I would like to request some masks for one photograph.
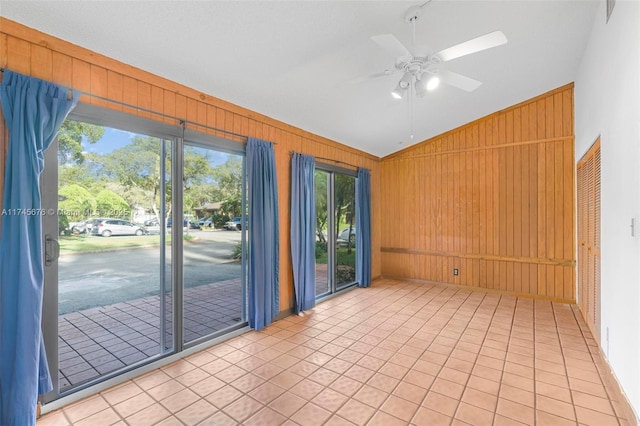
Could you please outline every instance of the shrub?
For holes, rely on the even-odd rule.
[[[242,257],[242,243],[240,242],[236,244],[236,245],[233,249],[231,256],[232,259],[240,260]]]
[[[315,246],[315,258],[318,259],[322,258],[327,252],[327,244],[326,242],[316,241]]]
[[[356,278],[355,269],[354,267],[346,265],[337,265],[336,270],[336,281],[339,283],[349,283],[355,281]]]

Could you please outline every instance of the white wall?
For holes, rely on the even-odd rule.
[[[640,3],[636,0],[618,0],[610,20],[606,23],[605,1],[601,1],[575,83],[575,111],[576,161],[582,157],[598,136],[601,136],[601,246],[602,250],[601,289],[602,312],[601,339],[602,348],[636,413],[640,413],[640,226],[632,238],[630,225],[632,217],[640,225]]]

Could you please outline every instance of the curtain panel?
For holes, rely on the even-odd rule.
[[[293,153],[291,164],[291,225],[290,229],[291,243],[291,253],[294,282],[295,300],[294,311],[298,314],[315,306],[315,236],[316,226],[315,181],[314,177],[315,165],[315,157]]]
[[[357,205],[356,214],[356,227],[357,231],[356,236],[356,278],[359,287],[369,287],[371,283],[372,257],[371,234],[371,202],[370,179],[370,170],[359,167],[357,174],[356,187],[356,201]]]
[[[256,330],[260,330],[270,324],[279,311],[279,227],[277,181],[273,144],[265,141],[249,138],[246,149],[249,208],[248,215],[249,248],[248,282],[249,325]]]
[[[0,97],[2,109],[9,135],[9,144],[5,169],[5,175],[0,242],[0,424],[14,425],[35,425],[37,396],[50,391],[52,387],[47,364],[41,327],[42,303],[44,276],[42,245],[42,225],[39,177],[44,168],[44,152],[51,143],[65,118],[77,103],[78,93],[69,98],[67,88],[9,71],[5,69],[0,87]]]

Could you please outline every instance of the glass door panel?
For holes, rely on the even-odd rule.
[[[58,240],[60,249],[57,278],[58,347],[57,362],[58,393],[64,392],[165,352],[172,347],[170,327],[171,297],[171,255],[170,236],[165,231],[165,215],[171,194],[170,155],[172,142],[146,135],[70,120],[66,120],[58,136],[57,201]]]
[[[336,173],[334,181],[335,189],[334,205],[335,219],[335,260],[336,264],[335,271],[335,275],[336,289],[338,290],[353,283],[356,279],[355,274],[356,229],[355,224],[356,203],[355,190],[355,177],[348,175]]]
[[[316,278],[316,297],[330,293],[330,282],[329,278],[330,274],[329,267],[330,263],[328,246],[330,237],[329,227],[328,202],[330,198],[328,190],[329,173],[321,170],[315,170],[316,216],[316,239],[315,252],[316,264],[315,268]]]
[[[185,344],[216,334],[245,322],[243,257],[246,231],[243,226],[243,175],[243,156],[225,153],[207,147],[184,144],[183,209],[183,340]]]
[[[356,233],[355,220],[356,205],[355,192],[355,176],[331,170],[315,169],[316,208],[317,215],[316,236],[316,297],[326,296],[351,285],[355,284],[355,258],[356,244],[355,237]]]

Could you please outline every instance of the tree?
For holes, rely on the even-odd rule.
[[[92,216],[96,209],[97,203],[92,194],[85,188],[77,184],[72,184],[59,189],[58,193],[60,200],[58,203],[58,208],[62,211],[62,215],[65,216],[72,221],[82,220]]]
[[[327,195],[327,172],[315,170],[314,172],[315,182],[316,212],[316,231],[319,241],[326,244],[326,238],[324,231],[327,227],[328,218]]]
[[[82,163],[69,162],[64,164],[59,164],[58,169],[58,180],[60,186],[75,184],[79,184],[91,192],[98,191],[106,185],[106,180],[104,176],[100,174],[99,170],[101,161],[101,155],[94,153],[85,153]]]
[[[101,173],[110,180],[115,181],[122,187],[124,197],[130,206],[142,206],[153,211],[157,218],[160,219],[160,205],[164,182],[166,217],[171,217],[171,201],[172,191],[170,181],[171,159],[168,155],[164,160],[161,156],[161,144],[167,144],[166,153],[170,152],[167,141],[157,138],[146,136],[134,136],[129,144],[103,156],[102,161]],[[183,198],[185,210],[189,210],[202,202],[202,192],[204,187],[212,185],[208,177],[211,172],[208,155],[195,148],[187,147],[184,154],[183,182],[184,194]],[[181,183],[173,181],[173,185]],[[164,176],[162,175],[164,162]]]
[[[216,167],[211,169],[211,175],[216,186],[213,196],[214,200],[222,203],[221,208],[226,214],[232,217],[242,216],[242,198],[243,200],[242,187],[243,178],[242,169],[242,158],[235,156],[230,156],[225,163]]]
[[[117,181],[126,191],[128,205],[134,206],[139,205],[152,209],[155,215],[159,219],[160,194],[162,189],[161,144],[166,142],[158,138],[150,137],[134,136],[130,144],[102,156],[101,174],[111,180]],[[167,158],[165,170],[167,174],[163,179],[168,180],[168,174],[171,168],[170,163]],[[170,198],[167,197],[167,218],[170,214]]]
[[[60,164],[76,163],[81,165],[84,161],[85,157],[83,146],[83,142],[94,143],[101,139],[105,131],[104,127],[90,124],[73,120],[67,119],[63,123],[58,133],[57,137],[59,145],[58,155]]]
[[[214,187],[211,178],[211,171],[210,160],[208,151],[188,146],[184,149],[183,184],[183,205],[185,211],[190,211],[210,201],[214,191]]]
[[[340,223],[342,222],[342,218],[344,215],[345,222],[349,223],[349,229],[353,229],[353,223],[355,219],[355,177],[337,173],[335,175],[335,216],[336,220],[335,224],[336,228],[336,235],[340,234]],[[348,245],[348,253],[351,253],[352,244],[351,243],[351,238],[349,238]]]
[[[98,215],[119,218],[130,218],[131,209],[128,203],[118,194],[108,189],[103,189],[95,196],[96,204],[96,210],[98,211]]]

